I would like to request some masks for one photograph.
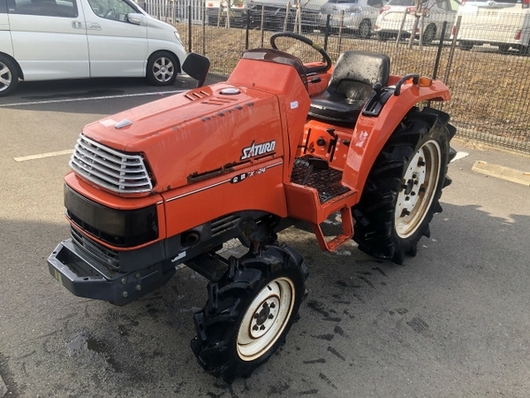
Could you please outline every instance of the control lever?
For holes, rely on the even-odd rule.
[[[338,140],[338,136],[335,132],[335,129],[331,128],[326,128],[326,132],[331,135],[332,139],[330,141],[328,149],[328,153],[330,153],[330,162],[334,161],[333,160],[334,154]]]

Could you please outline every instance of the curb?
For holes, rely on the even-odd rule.
[[[526,186],[530,186],[530,172],[526,172],[511,168],[493,164],[488,163],[484,161],[476,161],[472,168],[473,171],[491,176],[513,182],[521,184]]]

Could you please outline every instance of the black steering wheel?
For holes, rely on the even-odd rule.
[[[270,39],[270,44],[273,49],[279,50],[276,44],[276,39],[280,37],[288,37],[302,42],[310,46],[314,49],[318,51],[323,57],[324,65],[306,68],[305,69],[306,76],[313,73],[319,73],[326,72],[330,69],[332,65],[332,61],[328,53],[319,45],[315,43],[307,37],[291,32],[279,32],[272,35]]]

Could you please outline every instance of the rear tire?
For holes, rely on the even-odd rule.
[[[434,214],[442,211],[439,201],[446,179],[446,175],[449,158],[449,141],[451,137],[446,126],[436,126],[431,128],[427,121],[422,118],[419,112],[404,119],[388,141],[377,158],[369,174],[360,202],[353,210],[355,220],[354,239],[359,245],[359,249],[377,258],[389,259],[398,264],[402,264],[405,254],[416,255],[417,243],[422,236],[430,236],[429,224]]]
[[[174,84],[177,75],[180,70],[180,66],[175,56],[168,52],[162,50],[151,55],[148,62],[146,75],[149,82],[156,86],[162,86]]]
[[[0,97],[9,95],[16,88],[18,84],[19,76],[18,70],[14,62],[10,58],[0,55]]]
[[[231,383],[238,377],[248,377],[258,367],[262,365],[284,344],[286,336],[294,322],[298,319],[298,311],[305,294],[305,283],[308,273],[300,255],[287,246],[281,247],[273,245],[265,246],[258,255],[247,255],[238,260],[232,257],[229,269],[218,282],[208,284],[208,299],[204,309],[194,315],[197,335],[191,342],[192,349],[202,367],[212,375],[223,378],[225,382]]]

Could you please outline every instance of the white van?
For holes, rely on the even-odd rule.
[[[104,77],[146,77],[153,85],[168,85],[173,83],[187,55],[178,33],[174,27],[151,17],[134,3],[128,0],[0,0],[0,97],[13,91],[20,80],[28,81]]]
[[[505,52],[512,48],[523,54],[527,54],[530,43],[530,0],[481,0],[471,1],[467,0],[462,2],[458,9],[457,16],[461,16],[460,28],[457,37],[459,41],[460,49],[469,50],[475,45],[488,44],[498,46],[500,51]],[[456,24],[452,31],[454,35],[456,28]]]

